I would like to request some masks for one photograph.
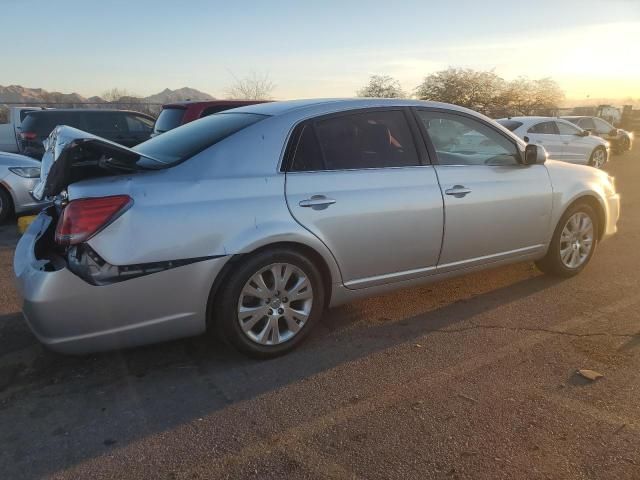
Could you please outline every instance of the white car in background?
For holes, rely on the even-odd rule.
[[[608,161],[610,150],[609,142],[598,137],[591,136],[589,132],[580,128],[568,121],[559,118],[545,117],[511,117],[497,120],[499,124],[511,131],[526,142],[543,146],[547,152],[550,159],[579,164],[586,164],[601,169]]]

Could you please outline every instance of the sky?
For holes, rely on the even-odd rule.
[[[144,96],[169,88],[192,87],[223,98],[234,79],[251,75],[268,76],[276,86],[272,96],[279,99],[353,96],[375,73],[396,77],[407,91],[412,91],[428,74],[452,66],[494,71],[505,79],[553,77],[561,86],[569,99],[640,97],[640,0],[365,0],[170,1],[160,0],[0,0],[0,85],[13,84],[92,96],[115,87]]]

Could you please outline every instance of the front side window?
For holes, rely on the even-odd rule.
[[[87,112],[86,116],[87,128],[90,132],[127,132],[127,127],[124,115],[117,112]]]
[[[427,132],[436,151],[439,163],[445,165],[515,165],[519,163],[520,154],[516,144],[492,128],[474,119],[465,116],[432,111],[425,111],[419,110],[418,115]]]
[[[595,124],[592,118],[582,118],[578,120],[577,124],[582,128],[588,130],[595,130]]]
[[[614,127],[602,119],[596,118],[592,120],[594,121],[597,133],[602,134],[609,134],[614,128]]]
[[[546,122],[542,122],[535,125],[528,129],[528,133],[539,134],[544,134],[555,135],[560,134],[556,126],[556,122],[550,121]]]
[[[370,111],[362,113],[343,115],[308,123],[301,134],[299,143],[294,157],[293,170],[304,171],[321,169],[328,170],[360,169],[415,166],[420,164],[419,158],[407,119],[403,111]]]
[[[562,122],[556,122],[557,127],[560,135],[577,135],[581,133],[581,130],[574,126],[568,123]]]
[[[145,117],[140,116],[136,115],[127,114],[126,119],[127,125],[129,132],[136,133],[150,133],[153,127],[153,121]]]

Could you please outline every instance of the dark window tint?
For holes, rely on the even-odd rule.
[[[325,168],[329,170],[395,167],[419,165],[419,160],[414,141],[405,116],[402,111],[371,111],[365,113],[345,115],[315,122],[315,129],[323,156]]]
[[[167,164],[173,164],[185,160],[233,134],[267,117],[263,115],[243,113],[220,113],[189,123],[158,136],[136,146],[133,150],[161,161]]]
[[[559,134],[558,129],[557,131],[556,123],[552,121],[547,122],[542,122],[535,125],[528,129],[528,133],[539,134]]]
[[[512,132],[518,128],[523,125],[523,123],[518,121],[512,120],[497,120],[497,124],[498,123]]]
[[[125,117],[122,113],[116,112],[86,112],[86,117],[87,131],[98,134],[106,132],[127,132],[127,127]]]
[[[162,133],[173,129],[181,125],[185,110],[181,108],[164,108],[160,113],[155,123],[154,128],[154,133]]]
[[[145,117],[129,114],[125,114],[126,121],[129,132],[136,133],[150,133],[153,127],[153,121]]]
[[[594,122],[592,118],[586,117],[584,118],[580,118],[577,122],[577,123],[581,128],[589,130],[595,130],[596,127]]]
[[[494,129],[475,119],[461,115],[450,114],[442,112],[419,110],[417,115],[423,124],[436,151],[439,163],[445,165],[487,165],[496,166],[517,164],[520,157],[516,143]]]
[[[33,111],[37,111],[39,109],[32,109],[30,110],[21,110],[20,113],[20,120],[21,122],[24,121],[25,118],[28,113]]]
[[[325,169],[321,151],[314,128],[311,124],[307,124],[302,127],[301,135],[299,135],[297,145],[294,152],[294,159],[292,169],[294,171],[316,171]]]
[[[56,126],[65,125],[80,129],[86,129],[83,116],[84,112],[80,111],[76,112],[63,112],[47,111],[28,113],[21,126],[22,132],[35,132],[38,137],[47,137],[53,130]]]

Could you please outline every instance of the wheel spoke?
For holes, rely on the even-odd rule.
[[[292,288],[289,292],[289,297],[290,301],[293,301],[307,299],[312,297],[312,293],[308,279],[305,277],[300,277],[297,282]]]
[[[287,312],[284,316],[288,329],[295,334],[296,333],[300,330],[301,326],[295,319],[293,315],[290,314],[292,313]]]
[[[268,314],[269,307],[265,305],[264,306],[254,307],[240,307],[239,312],[239,317],[241,324],[242,329],[246,332],[250,331],[256,324]]]

